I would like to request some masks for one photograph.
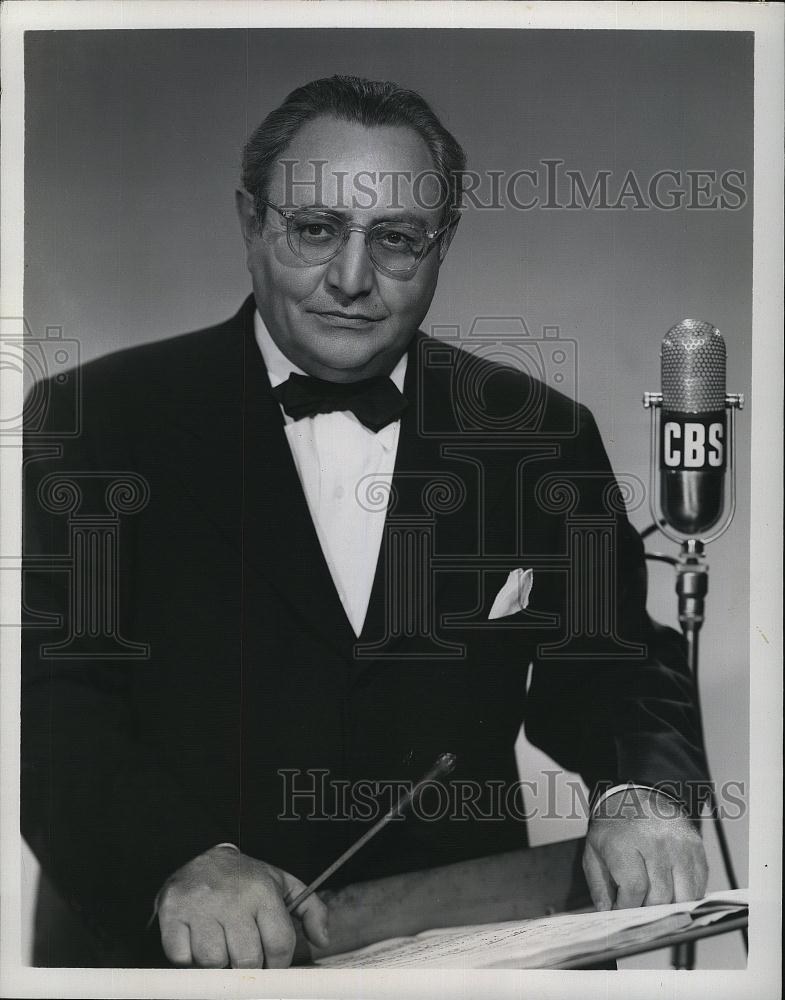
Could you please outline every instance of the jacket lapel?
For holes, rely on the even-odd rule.
[[[505,443],[497,434],[466,434],[467,414],[456,412],[462,398],[460,365],[469,363],[469,357],[419,332],[410,347],[405,389],[410,406],[403,416],[391,500],[370,605],[362,635],[354,650],[355,669],[359,671],[375,660],[461,658],[458,634],[443,626],[439,614],[463,614],[467,625],[486,625],[490,603],[510,570],[529,565],[536,550],[553,551],[552,524],[544,517],[532,494],[532,483],[543,471],[542,463],[559,456],[559,447],[551,437],[537,433]],[[407,619],[402,607],[412,610]]]
[[[446,370],[429,364],[427,354],[438,343],[418,332],[410,347],[404,391],[410,404],[403,415],[390,500],[369,608],[362,634],[353,652],[357,670],[377,659],[451,659],[460,654],[460,645],[439,633],[438,608],[441,595],[455,574],[431,564],[431,559],[478,552],[478,479],[473,465],[450,454],[451,445],[459,436]]]
[[[315,629],[341,656],[348,656],[356,638],[347,619],[323,555],[286,437],[280,407],[274,398],[254,334],[253,321],[255,305],[252,295],[233,319],[225,326],[214,351],[207,343],[203,365],[211,381],[203,385],[201,399],[174,411],[169,431],[175,436],[166,449],[176,465],[181,486],[227,543],[232,557],[241,559],[243,587],[251,594],[254,578],[261,576],[285,598],[305,627]]]
[[[245,379],[245,423],[243,553],[251,568],[266,575],[286,597],[305,625],[315,628],[343,655],[347,655],[355,638],[326,563],[284,429],[284,422],[279,405],[273,396],[263,361],[254,337],[251,323],[250,336],[246,336]]]

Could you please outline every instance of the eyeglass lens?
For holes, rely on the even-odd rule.
[[[306,262],[315,264],[326,262],[340,250],[348,237],[350,230],[344,221],[333,215],[316,211],[300,211],[289,219],[290,242],[295,253]],[[394,271],[407,271],[418,263],[428,246],[428,239],[425,231],[416,225],[403,222],[377,223],[368,232],[368,244],[371,258],[378,266]]]

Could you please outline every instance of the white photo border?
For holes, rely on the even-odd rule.
[[[543,1000],[573,996],[651,1000],[655,997],[772,998],[778,995],[781,946],[782,718],[782,570],[783,150],[783,7],[765,3],[450,3],[362,2],[178,2],[9,2],[2,7],[2,259],[1,316],[23,316],[24,30],[262,27],[502,27],[536,31],[547,28],[751,31],[755,33],[753,324],[752,404],[745,416],[752,421],[750,636],[751,689],[750,874],[751,917],[749,962],[747,970],[682,972],[564,973],[543,971],[455,972],[352,972],[300,969],[269,971],[36,969],[22,965],[19,918],[22,882],[19,825],[19,629],[0,629],[0,726],[2,730],[0,838],[3,865],[0,874],[0,993],[4,996],[89,997],[429,997],[520,996],[524,991]],[[21,552],[21,447],[1,447],[0,554]],[[20,412],[23,389],[18,371],[0,370],[0,391],[10,412]],[[0,573],[0,599],[4,607],[19,607],[21,590],[18,574]]]

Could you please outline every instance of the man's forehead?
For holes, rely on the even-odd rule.
[[[441,190],[429,149],[420,135],[408,126],[368,126],[324,116],[307,123],[298,131],[277,160],[271,173],[269,191],[272,199],[281,198],[281,203],[296,205],[317,203],[342,208],[366,208],[370,207],[420,209],[427,211],[438,206]]]

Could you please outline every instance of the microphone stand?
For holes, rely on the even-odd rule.
[[[699,635],[705,619],[705,598],[708,591],[708,575],[709,567],[704,554],[706,544],[715,540],[727,530],[734,516],[736,504],[735,449],[735,412],[743,407],[743,395],[730,393],[726,397],[726,407],[729,412],[728,463],[730,479],[730,501],[724,519],[710,537],[703,539],[684,537],[673,530],[665,520],[659,507],[659,492],[656,488],[660,414],[662,393],[646,392],[643,401],[644,407],[651,410],[650,487],[650,505],[654,523],[641,534],[643,538],[658,530],[681,546],[679,557],[675,558],[661,553],[647,553],[645,558],[672,564],[676,570],[676,591],[678,599],[678,618],[686,643],[688,665],[694,680],[696,696],[696,711],[699,743],[708,764],[698,683],[699,655]],[[708,797],[711,817],[714,823],[723,863],[730,888],[738,889],[738,883],[726,835],[718,809],[716,793],[709,774]],[[677,969],[694,969],[696,943],[692,941],[673,947],[671,965]],[[748,936],[745,928],[743,932],[745,950],[748,950]]]

